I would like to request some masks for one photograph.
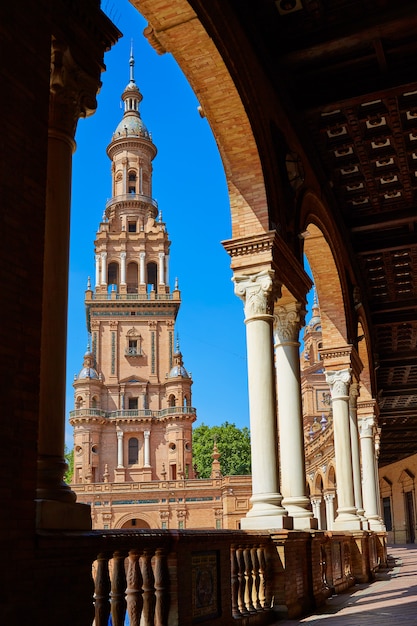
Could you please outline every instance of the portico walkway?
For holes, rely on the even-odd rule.
[[[320,626],[417,626],[417,544],[406,545],[388,547],[388,568],[378,572],[374,583],[357,585],[347,593],[329,598],[325,606],[314,614],[299,620],[284,620],[277,622],[276,626],[295,626],[299,625]]]

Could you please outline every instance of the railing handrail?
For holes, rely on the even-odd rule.
[[[107,200],[105,207],[106,209],[115,204],[119,202],[131,201],[140,202],[151,205],[157,209],[158,205],[157,201],[153,198],[149,196],[143,194],[131,193],[126,194],[121,194],[113,197]]]
[[[181,414],[186,415],[195,415],[197,410],[193,407],[185,406],[175,406],[159,410],[143,409],[124,409],[112,411],[106,411],[101,409],[91,408],[81,408],[72,410],[68,413],[70,418],[74,418],[86,416],[99,416],[107,419],[122,418],[130,418],[135,417],[139,418],[152,417],[157,418],[164,417],[168,415],[177,415]]]
[[[113,294],[115,294],[115,300],[143,300],[147,301],[156,300],[173,300],[173,293],[157,293],[153,292],[145,293],[129,293],[123,294],[115,291],[108,293],[92,293],[92,300],[111,300],[114,298]]]

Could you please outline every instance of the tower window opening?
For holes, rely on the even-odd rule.
[[[147,283],[148,291],[153,289],[155,291],[157,291],[157,264],[153,262],[149,262],[147,266]]]
[[[128,406],[129,410],[137,410],[138,408],[138,398],[136,397],[129,397],[128,400]]]
[[[111,262],[108,267],[107,285],[109,286],[114,285],[118,285],[119,268],[117,263],[113,262]]]
[[[128,224],[128,232],[137,232],[137,225],[136,221],[129,221]],[[135,191],[131,192],[134,193],[134,192]]]
[[[176,405],[176,400],[175,395],[171,394],[168,399],[168,406],[171,407],[177,406]]]
[[[129,183],[130,182],[136,182],[136,173],[134,172],[130,172],[128,176]]]
[[[138,266],[136,262],[132,262],[128,264],[127,271],[127,293],[138,293]]]
[[[129,184],[129,194],[134,194],[136,193],[136,189],[135,186],[130,186]]]
[[[128,464],[130,465],[137,464],[138,462],[138,456],[139,446],[137,437],[133,437],[129,439],[128,446]]]

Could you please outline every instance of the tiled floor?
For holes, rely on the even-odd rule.
[[[327,604],[314,614],[299,620],[284,620],[277,622],[277,626],[295,626],[299,625],[322,626],[417,626],[417,544],[388,546],[388,558],[389,568],[378,572],[375,581],[370,584],[357,585],[346,593],[328,599]]]

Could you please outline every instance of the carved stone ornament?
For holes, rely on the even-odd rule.
[[[266,315],[271,315],[273,308],[274,301],[278,294],[278,287],[274,284],[272,271],[265,270],[265,271],[252,275],[237,275],[232,278],[235,284],[235,294],[242,299],[244,303],[245,319]]]
[[[301,304],[297,303],[292,303],[285,306],[279,306],[275,307],[274,324],[274,338],[275,344],[290,342],[298,343],[299,337],[299,332],[304,323],[305,311],[301,308]]]
[[[372,438],[374,433],[374,426],[375,422],[373,416],[368,416],[370,417],[366,417],[359,420],[359,427],[360,437],[363,438]]]
[[[331,392],[332,400],[342,398],[349,398],[349,387],[351,380],[351,368],[343,370],[335,371],[326,371],[326,381],[330,388]]]
[[[94,113],[97,107],[96,96],[101,85],[99,78],[88,74],[77,65],[72,56],[68,46],[64,43],[53,39],[51,46],[50,105],[50,128],[63,134],[72,139],[74,138],[77,123],[79,118],[88,116]]]

